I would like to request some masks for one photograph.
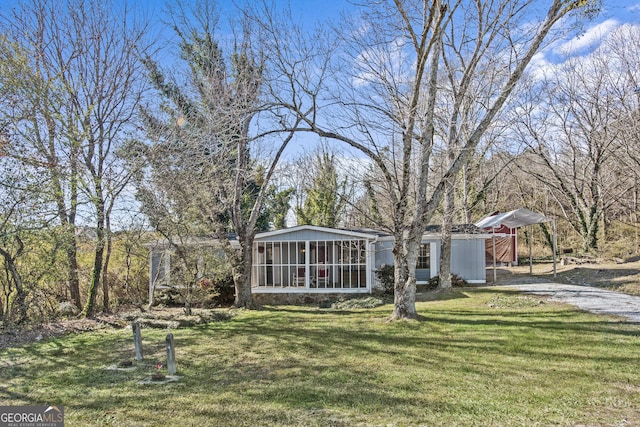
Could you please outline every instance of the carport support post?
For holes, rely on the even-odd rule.
[[[553,277],[556,278],[557,270],[556,258],[557,250],[557,232],[556,221],[554,218],[553,223]]]
[[[529,261],[530,271],[530,275],[532,275],[532,243],[533,231],[533,227],[531,224],[529,227]]]
[[[493,232],[492,239],[492,247],[493,267],[493,280],[494,284],[497,280],[496,265],[496,244],[495,231],[495,227],[492,227],[492,234]]]

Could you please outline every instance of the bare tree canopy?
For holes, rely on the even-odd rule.
[[[287,83],[298,95],[287,105],[303,122],[304,130],[347,144],[370,157],[378,169],[383,180],[380,186],[392,207],[388,229],[394,235],[395,307],[392,318],[415,318],[415,269],[420,241],[425,226],[442,200],[446,183],[466,164],[509,97],[535,53],[539,50],[560,19],[572,13],[595,12],[598,2],[578,1],[449,1],[417,2],[399,1],[367,2],[361,6],[360,13],[338,29],[336,38],[324,33],[310,41],[296,39],[296,51],[291,39],[298,35],[293,27],[284,29],[265,5],[255,14],[264,40],[273,40],[265,57],[287,77]],[[445,173],[434,184],[430,176],[431,155],[437,141],[459,141],[457,151]],[[436,107],[447,104],[442,134],[436,134]],[[465,111],[474,111],[475,119],[468,129],[461,129],[460,122]],[[441,69],[447,66],[449,70],[448,83],[440,83]]]
[[[76,228],[80,205],[83,212],[90,210],[97,237],[92,275],[83,314],[90,316],[94,314],[97,291],[102,275],[108,268],[108,250],[105,258],[105,242],[108,238],[110,215],[117,198],[131,177],[119,161],[117,153],[126,140],[134,135],[136,108],[142,94],[140,54],[149,48],[145,39],[146,27],[135,22],[133,15],[124,8],[117,17],[112,14],[112,5],[104,2],[78,0],[63,2],[32,0],[13,10],[5,23],[5,35],[21,47],[27,67],[21,83],[13,87],[20,102],[13,103],[5,115],[7,125],[4,129],[9,141],[8,154],[34,171],[48,177],[48,183],[43,189],[57,209],[58,221],[65,234],[64,247],[67,255],[68,281],[71,299],[76,306],[82,307],[78,274]],[[103,282],[104,309],[109,310],[108,288]],[[15,66],[5,70],[11,74]]]
[[[236,289],[235,306],[252,308],[251,277],[253,239],[266,208],[277,204],[264,201],[269,196],[278,197],[270,182],[279,160],[294,134],[296,125],[279,114],[280,104],[269,95],[279,91],[277,78],[266,65],[261,49],[253,45],[252,29],[245,21],[239,28],[228,55],[214,35],[219,17],[213,4],[203,2],[196,5],[194,9],[180,8],[172,16],[174,29],[179,40],[180,55],[188,70],[185,76],[170,76],[150,57],[145,61],[152,82],[164,101],[157,106],[144,109],[145,127],[154,143],[148,152],[152,167],[152,182],[140,194],[140,198],[155,227],[169,239],[174,239],[175,235],[204,234],[217,238],[224,246],[231,261]],[[228,232],[235,232],[241,247],[240,254],[230,247]]]
[[[622,27],[607,37],[601,46],[585,58],[569,58],[553,71],[530,82],[526,98],[518,111],[520,138],[526,145],[528,153],[519,164],[530,175],[542,183],[556,201],[566,219],[582,238],[582,250],[592,252],[597,250],[600,223],[606,223],[606,213],[636,187],[637,179],[635,164],[638,137],[632,132],[637,119],[637,96],[634,92],[640,70],[640,62],[630,50],[638,47],[637,40],[640,34],[637,28]]]

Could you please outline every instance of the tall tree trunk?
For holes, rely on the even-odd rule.
[[[110,215],[107,215],[105,219],[106,223],[105,231],[106,239],[106,253],[104,259],[102,270],[102,280],[103,302],[103,313],[110,313],[109,287],[108,274],[109,263],[112,251],[112,236],[110,226]]]
[[[234,304],[235,307],[249,308],[253,308],[254,306],[251,289],[251,272],[253,257],[252,249],[253,243],[253,234],[247,236],[241,244],[241,252],[238,260],[233,267],[235,290],[236,288],[236,294]]]
[[[82,308],[81,296],[80,292],[77,256],[77,243],[75,235],[75,226],[68,225],[68,230],[65,231],[65,250],[68,268],[67,277],[67,281],[71,299],[71,303],[73,304],[81,310]]]
[[[468,193],[469,191],[468,184],[469,186],[467,173],[468,167],[467,163],[462,168],[463,192],[463,202],[465,221],[466,225],[471,223],[471,208],[469,205],[469,197]]]
[[[55,171],[52,171],[54,190],[58,212],[58,218],[62,226],[62,238],[65,251],[67,266],[67,283],[70,294],[71,302],[82,311],[82,306],[79,281],[77,254],[77,239],[75,233],[75,213],[77,202],[77,190],[74,190],[75,185],[72,185],[71,198],[71,207],[68,213],[66,206],[61,183]]]
[[[91,281],[88,292],[87,303],[83,311],[83,316],[88,317],[93,317],[95,313],[95,308],[97,292],[100,283],[105,245],[105,223],[104,219],[105,211],[105,207],[102,201],[102,194],[98,194],[99,198],[96,203],[96,207],[97,211],[96,216],[97,221],[96,226],[96,244],[94,256],[94,262]]]
[[[410,254],[412,253],[411,248],[405,248],[401,232],[394,236],[394,246],[393,250],[394,266],[394,309],[389,320],[410,319],[417,319],[417,312],[415,306],[416,283],[415,272],[415,267],[412,275],[408,266],[415,265],[417,258],[417,250],[413,252],[416,258],[411,265],[413,257]]]
[[[444,207],[442,227],[441,238],[440,269],[439,278],[440,276],[439,288],[444,289],[449,289],[452,287],[451,260],[451,253],[452,245],[451,230],[453,222],[455,199],[455,178],[451,176],[446,185],[444,200]]]

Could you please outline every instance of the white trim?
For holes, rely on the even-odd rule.
[[[258,233],[255,235],[254,239],[262,239],[275,236],[306,230],[330,233],[344,236],[355,237],[362,239],[376,239],[376,235],[354,231],[307,225],[303,225],[294,227],[266,232]]]
[[[311,246],[309,240],[306,240],[305,243],[305,290],[311,289],[310,288],[311,281],[310,266]]]
[[[452,233],[451,238],[455,240],[484,240],[492,238],[492,233],[482,233],[476,234],[464,234]],[[424,233],[422,237],[421,243],[426,243],[430,241],[441,241],[441,234]],[[376,241],[392,241],[394,240],[393,236],[386,235],[377,237]],[[500,233],[496,233],[496,237],[500,237]]]
[[[436,241],[430,241],[430,278],[433,278],[440,275],[440,257],[441,247],[438,246]]]

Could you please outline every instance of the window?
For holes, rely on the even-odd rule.
[[[430,243],[425,243],[420,245],[418,258],[416,268],[419,269],[430,269]]]

